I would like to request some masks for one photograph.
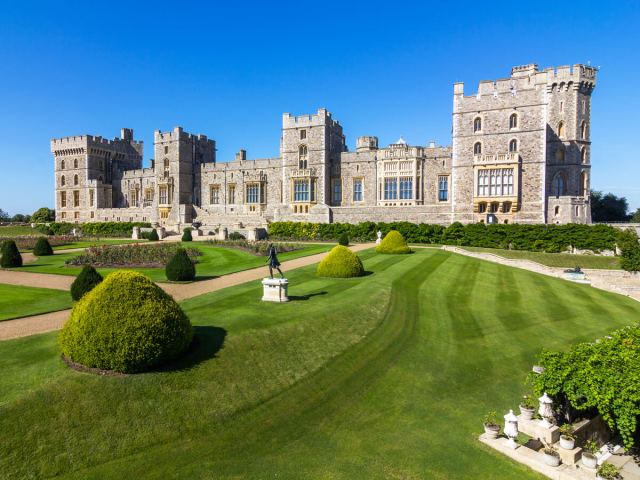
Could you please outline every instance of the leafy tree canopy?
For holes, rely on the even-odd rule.
[[[41,207],[31,216],[31,220],[35,223],[43,223],[53,221],[55,220],[55,211],[46,207]]]
[[[604,193],[600,191],[595,191],[591,190],[591,202],[592,220],[595,222],[615,222],[626,221],[630,218],[627,213],[628,209],[628,203],[626,197],[618,197],[612,193]]]

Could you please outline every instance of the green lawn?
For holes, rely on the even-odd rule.
[[[0,284],[0,321],[44,313],[62,310],[71,307],[71,298],[69,292],[58,290],[8,285]]]
[[[530,260],[547,266],[554,267],[573,268],[577,266],[588,269],[620,269],[619,259],[616,257],[589,255],[580,255],[556,253],[535,252],[516,250],[493,249],[489,248],[471,247],[459,247],[474,252],[491,253],[505,258]]]
[[[42,234],[36,229],[32,228],[29,226],[0,226],[0,237],[30,236],[41,236]]]
[[[109,239],[82,240],[74,242],[64,245],[53,247],[54,250],[64,250],[82,248],[87,248],[92,246],[105,245],[113,245],[148,242],[145,240],[119,239],[109,238]]]
[[[262,266],[266,266],[266,257],[254,255],[250,253],[239,249],[225,248],[195,242],[183,245],[196,248],[202,251],[203,255],[197,258],[199,262],[196,266],[197,279],[205,279]],[[72,275],[77,275],[82,267],[65,267],[65,260],[79,256],[78,252],[57,254],[53,256],[41,257],[36,262],[26,263],[23,267],[16,269],[32,272]],[[336,244],[313,244],[296,251],[279,254],[279,260],[284,261],[327,251]],[[134,269],[145,274],[155,281],[167,281],[164,268]],[[104,275],[116,269],[100,268],[99,272]]]
[[[196,327],[197,347],[171,370],[123,377],[103,377],[71,371],[61,363],[53,333],[0,343],[0,470],[6,478],[38,478],[115,479],[125,477],[151,479],[382,478],[401,479],[529,479],[542,478],[478,443],[482,416],[488,410],[504,411],[517,406],[524,378],[541,348],[564,348],[575,342],[592,339],[639,318],[640,305],[627,298],[569,282],[437,250],[424,249],[407,256],[381,256],[369,251],[360,254],[370,275],[358,279],[336,280],[315,278],[313,266],[290,272],[290,304],[261,304],[261,284],[254,282],[184,301],[182,305]]]

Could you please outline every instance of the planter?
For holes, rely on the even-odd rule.
[[[597,467],[597,457],[593,454],[589,452],[583,452],[582,455],[582,463],[584,467],[590,469],[594,469],[594,471]]]
[[[544,463],[550,466],[555,467],[559,466],[560,464],[560,458],[558,454],[549,454],[545,452],[543,454],[543,459]]]
[[[524,420],[532,420],[535,413],[535,408],[531,408],[523,407],[521,404],[519,407],[521,414],[521,419]]]
[[[567,437],[561,434],[559,444],[560,442],[560,447],[566,450],[573,450],[575,447],[575,439],[570,437]]]
[[[484,424],[485,437],[489,439],[495,439],[498,437],[500,430],[500,426],[498,425],[490,425]]]

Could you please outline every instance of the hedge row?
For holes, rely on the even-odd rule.
[[[375,241],[379,229],[384,236],[391,230],[398,230],[409,243],[441,244],[534,251],[559,252],[565,251],[571,247],[597,252],[615,249],[617,229],[606,225],[585,225],[577,224],[555,225],[542,225],[506,224],[487,225],[481,223],[464,225],[457,222],[447,227],[430,224],[415,224],[407,222],[382,223],[366,222],[355,224],[338,223],[324,224],[297,222],[276,222],[269,225],[270,238],[288,240],[337,240],[344,232],[352,239],[358,241]]]
[[[39,230],[43,233],[50,235],[69,235],[73,230],[86,236],[103,237],[130,237],[134,226],[149,228],[151,224],[147,222],[95,222],[79,224],[64,222],[54,222],[47,225],[43,225],[39,226]]]

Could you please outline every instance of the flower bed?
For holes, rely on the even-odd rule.
[[[66,265],[75,266],[85,265],[89,264],[95,267],[133,267],[156,268],[164,267],[172,256],[173,257],[180,245],[176,243],[171,243],[167,244],[146,244],[116,245],[106,245],[87,248],[84,253],[65,262]],[[186,250],[189,257],[194,263],[197,263],[197,257],[202,255],[201,251],[191,248]]]
[[[0,237],[0,244],[7,240],[14,240],[19,250],[33,250],[38,239],[44,235],[37,233],[33,236],[29,235],[12,237]],[[57,235],[55,236],[48,236],[47,239],[52,247],[67,245],[77,240],[72,235]]]
[[[237,248],[251,253],[258,256],[267,256],[269,244],[273,242],[263,241],[233,240],[208,240],[204,243],[221,247],[230,248]],[[283,253],[303,249],[305,245],[294,243],[274,243],[278,253]]]

